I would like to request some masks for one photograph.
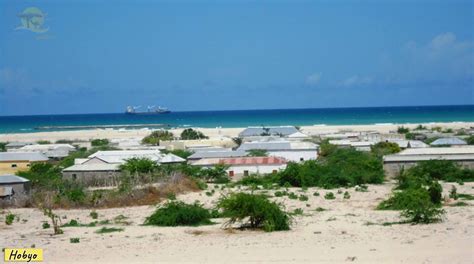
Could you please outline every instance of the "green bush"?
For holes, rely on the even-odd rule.
[[[401,150],[398,144],[390,142],[380,142],[372,146],[371,147],[371,151],[374,155],[378,156],[382,156],[386,155],[393,154],[400,152]]]
[[[108,143],[110,143],[108,139],[93,139],[91,142],[91,146],[106,146],[110,144]]]
[[[154,131],[149,135],[142,139],[142,143],[145,144],[155,145],[159,145],[160,141],[168,141],[173,140],[174,136],[171,132],[164,130],[156,130],[158,131]]]
[[[288,163],[286,168],[278,173],[278,180],[280,184],[284,184],[288,182],[291,186],[302,187],[315,186],[327,188],[332,188],[352,186],[369,183],[382,183],[384,178],[384,174],[380,158],[372,154],[350,149],[337,148],[318,160],[311,160],[300,163]]]
[[[168,226],[194,226],[206,224],[211,224],[210,220],[211,216],[210,212],[197,202],[193,204],[185,204],[184,202],[176,201],[171,201],[158,207],[156,211],[150,216],[146,218],[145,225]]]
[[[400,127],[399,128],[398,126],[397,133],[402,134],[410,133],[408,132],[410,131],[409,128],[406,128],[402,126]]]
[[[429,192],[424,188],[411,188],[400,191],[394,192],[390,198],[382,202],[378,205],[377,209],[382,210],[403,210],[412,207],[412,204],[414,201],[425,200],[431,203],[431,198]]]
[[[288,194],[288,198],[291,199],[295,200],[299,198],[298,197],[295,193],[292,192]]]
[[[253,150],[249,150],[247,156],[254,157],[266,157],[268,156],[268,152],[266,150],[262,149],[251,149]]]
[[[187,129],[183,130],[180,137],[181,137],[182,140],[192,140],[203,139],[207,139],[209,138],[202,133],[202,132],[189,128]]]
[[[223,209],[223,214],[231,219],[227,222],[228,226],[240,221],[247,220],[247,222],[243,223],[241,227],[260,228],[268,232],[274,231],[289,230],[291,220],[289,215],[281,209],[279,205],[271,201],[266,197],[262,195],[243,193],[235,193],[222,197],[218,202],[218,208]]]
[[[91,211],[89,215],[92,219],[97,219],[98,217],[98,213],[95,211]]]
[[[329,192],[325,194],[324,198],[327,200],[334,200],[336,198],[334,194],[335,193]]]
[[[301,195],[297,198],[301,201],[308,201],[309,197],[308,199],[308,196],[304,195]]]
[[[74,238],[70,238],[70,243],[80,243],[80,238],[76,238],[78,237]]]
[[[445,212],[444,210],[438,207],[429,200],[424,198],[420,199],[415,199],[406,205],[406,208],[401,211],[401,216],[406,218],[408,222],[415,223],[424,223],[426,224],[440,221]]]
[[[474,181],[474,170],[471,170],[461,167],[454,162],[449,160],[430,160],[426,161],[422,161],[417,163],[417,165],[405,171],[408,174],[404,177],[408,177],[412,176],[419,179],[421,181],[428,182],[432,180],[441,180],[449,182],[468,181]]]
[[[42,227],[43,229],[47,229],[50,228],[50,224],[47,222],[43,222]]]
[[[100,234],[110,233],[115,232],[121,232],[125,229],[121,228],[119,228],[111,227],[109,228],[107,227],[102,227],[102,228],[96,231],[95,232],[95,233]]]
[[[442,192],[443,190],[441,185],[437,182],[433,182],[429,187],[428,190],[432,204],[440,205],[442,201]]]
[[[457,188],[453,185],[452,184],[450,192],[449,197],[455,200],[457,200],[458,199]]]
[[[166,154],[171,154],[175,155],[184,159],[186,159],[194,153],[192,152],[187,150],[177,149],[175,150],[162,150],[161,152],[165,153]]]
[[[13,222],[16,216],[14,214],[10,213],[8,213],[5,218],[5,224],[7,225],[11,225]]]
[[[343,198],[346,199],[350,199],[351,197],[350,193],[346,191],[345,193],[344,191],[344,195]]]
[[[315,192],[314,191],[313,196],[320,196],[320,193],[319,192]]]
[[[474,135],[472,135],[467,138],[466,139],[467,144],[470,145],[474,145]]]

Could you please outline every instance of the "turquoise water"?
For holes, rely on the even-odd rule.
[[[335,125],[352,124],[403,123],[449,122],[474,122],[474,105],[466,105],[464,106],[437,106],[350,108],[292,109],[253,110],[217,111],[174,112],[168,114],[154,115],[98,114],[52,115],[24,116],[0,116],[0,133],[33,132],[59,130],[63,130],[55,126],[90,126],[105,125],[146,124],[162,124],[168,127],[184,127],[188,126],[205,127],[240,127],[266,125],[316,125],[320,124]],[[54,126],[46,130],[39,127]]]

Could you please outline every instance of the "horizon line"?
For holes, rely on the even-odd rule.
[[[255,109],[257,108],[249,109],[239,109],[217,110],[197,110],[175,111],[171,111],[171,113],[179,113],[202,112],[222,112],[245,111],[262,111],[285,110],[307,110],[318,109],[322,110],[329,109],[351,109],[374,108],[398,108],[429,107],[461,107],[470,106],[474,107],[474,103],[472,104],[458,104],[436,105],[406,105],[384,106],[364,106],[342,107],[315,107],[293,108],[269,108]],[[125,114],[125,110],[124,112],[108,112],[86,113],[80,113],[58,114],[47,114],[15,115],[0,115],[0,118],[5,117],[19,117],[42,116],[58,116],[81,115],[95,115],[120,114]]]

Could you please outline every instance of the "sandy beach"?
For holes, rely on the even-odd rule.
[[[136,138],[143,138],[152,131],[148,129],[127,130],[115,129],[94,129],[92,130],[53,131],[46,132],[24,133],[16,133],[0,134],[0,142],[7,142],[11,141],[28,142],[42,140],[47,140],[53,142],[64,139],[67,140],[77,140],[88,141],[95,138],[117,139]],[[366,131],[373,131],[383,133],[388,133],[391,131],[396,131],[398,127],[403,126],[412,129],[420,124],[376,124],[374,125],[327,125],[305,126],[300,127],[301,131],[309,135],[315,135],[329,133],[333,133],[341,131],[351,131],[355,132]],[[229,137],[237,137],[240,132],[246,128],[194,128],[201,131],[206,135],[210,137],[218,137],[222,136]],[[454,129],[474,127],[474,122],[453,122],[451,123],[424,123],[422,125],[428,128],[435,127],[450,128]],[[178,136],[183,129],[172,129],[171,132]]]
[[[45,263],[86,263],[90,262],[111,263],[165,263],[169,262],[196,263],[342,263],[350,262],[359,263],[472,263],[474,256],[474,213],[472,201],[467,201],[471,206],[459,207],[444,206],[447,213],[443,222],[427,225],[398,224],[387,226],[382,223],[400,221],[399,213],[395,211],[378,211],[373,209],[380,201],[388,196],[394,184],[386,183],[382,185],[369,185],[368,192],[357,192],[352,188],[346,189],[352,197],[346,201],[335,189],[336,200],[324,200],[323,195],[329,191],[311,187],[305,194],[309,197],[308,201],[291,200],[287,197],[271,198],[285,205],[286,211],[292,211],[297,208],[303,209],[304,215],[295,216],[291,231],[266,233],[259,231],[224,230],[221,223],[226,219],[213,219],[217,224],[197,227],[154,227],[141,225],[154,210],[155,206],[145,206],[96,210],[99,215],[98,220],[110,220],[108,227],[123,227],[124,231],[105,234],[94,233],[101,227],[65,227],[63,235],[51,236],[52,229],[42,229],[42,222],[48,220],[38,209],[13,209],[9,211],[19,216],[20,220],[7,227],[4,222],[5,212],[0,215],[0,247],[29,247],[44,248]],[[215,193],[211,198],[202,191],[179,195],[177,199],[189,202],[199,201],[209,208],[213,207],[222,192],[236,191],[226,189]],[[79,210],[60,210],[54,211],[61,216],[64,223],[76,218],[80,223],[88,223],[93,221],[89,216],[90,208]],[[462,185],[455,184],[459,193],[473,193],[474,183]],[[119,215],[127,216],[128,225],[114,224],[113,219]],[[442,184],[446,195],[452,184]],[[80,238],[80,243],[70,243],[70,238]],[[303,193],[300,188],[289,188],[294,192],[299,194]],[[327,210],[320,212],[314,209],[319,207]],[[312,196],[317,190],[322,196]],[[275,191],[271,190],[267,194],[271,194]]]

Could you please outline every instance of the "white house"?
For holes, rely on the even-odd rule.
[[[280,157],[285,159],[289,161],[298,162],[302,161],[309,160],[317,159],[319,146],[311,142],[270,141],[266,142],[260,141],[256,141],[252,142],[244,142],[238,149],[239,151],[243,151],[247,152],[251,150],[266,150],[269,156]]]
[[[209,168],[219,164],[221,164],[229,166],[226,171],[231,178],[236,180],[240,179],[245,176],[252,174],[264,174],[275,173],[281,170],[286,168],[287,162],[285,159],[277,157],[242,157],[238,158],[223,158],[221,159],[217,158],[201,159],[197,161],[191,163],[191,165],[205,167]]]
[[[68,156],[70,152],[75,150],[75,147],[69,144],[32,144],[30,145],[26,145],[22,147],[14,149],[9,149],[8,152],[38,152],[43,154],[49,158],[63,158]]]

